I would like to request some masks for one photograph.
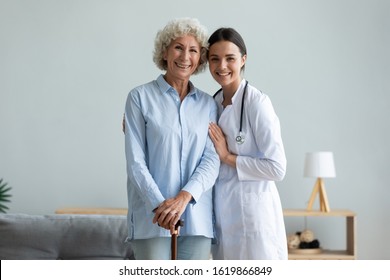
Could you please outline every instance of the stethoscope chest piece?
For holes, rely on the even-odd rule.
[[[242,144],[245,142],[245,137],[243,132],[242,131],[243,121],[244,105],[245,95],[247,90],[248,82],[249,81],[246,81],[243,92],[241,106],[240,118],[239,129],[239,133],[237,137],[236,135],[235,141],[236,139],[236,143],[241,145]],[[220,89],[215,93],[213,97],[215,98],[215,96],[223,89]]]
[[[243,133],[241,132],[239,132],[239,134],[235,139],[238,145],[239,144],[243,144],[245,141],[245,137]]]

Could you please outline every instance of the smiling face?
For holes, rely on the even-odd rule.
[[[190,76],[194,73],[199,64],[201,52],[200,44],[197,41],[194,36],[190,35],[180,37],[172,41],[164,54],[164,59],[167,63],[167,70],[166,75],[169,79],[176,80],[189,80]]]
[[[210,72],[215,80],[224,88],[237,89],[241,80],[241,71],[242,67],[245,63],[246,55],[242,56],[239,47],[233,43],[229,41],[220,41],[211,45],[209,49],[209,68]]]

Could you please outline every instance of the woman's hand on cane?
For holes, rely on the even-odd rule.
[[[153,223],[158,223],[162,227],[168,230],[170,230],[171,234],[175,234],[177,230],[175,227],[179,220],[181,216],[184,212],[188,203],[192,200],[192,195],[186,191],[180,191],[176,197],[170,198],[161,203],[154,211],[155,215],[153,219]]]

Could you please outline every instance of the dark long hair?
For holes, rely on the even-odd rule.
[[[235,29],[231,28],[223,28],[225,27],[217,29],[209,38],[208,41],[209,44],[209,48],[214,44],[221,41],[228,41],[236,45],[239,49],[242,56],[247,55],[247,51],[245,43],[242,37]],[[242,67],[242,72],[245,68],[245,63]],[[207,53],[208,57],[209,53]]]

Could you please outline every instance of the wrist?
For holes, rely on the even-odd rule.
[[[188,191],[182,190],[179,192],[179,196],[181,196],[188,204],[192,199],[193,197],[192,196]]]
[[[230,166],[235,167],[236,167],[236,163],[237,155],[230,153],[228,153],[220,160],[224,163]]]

